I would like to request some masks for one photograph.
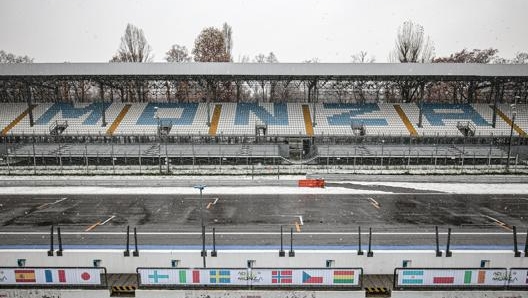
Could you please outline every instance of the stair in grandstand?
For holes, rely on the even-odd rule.
[[[58,146],[56,149],[50,151],[50,155],[53,155],[58,156],[60,152],[60,155],[65,155],[65,151],[66,152],[70,150],[67,148],[71,147],[67,144],[66,144]]]
[[[152,145],[149,148],[144,151],[144,155],[147,156],[158,156],[160,152],[159,151],[160,147],[156,144]]]
[[[128,112],[132,106],[132,104],[126,104],[120,112],[114,121],[108,129],[106,133],[109,135],[113,135],[115,131],[118,127]]]
[[[56,120],[56,121],[52,123],[49,127],[49,129],[50,135],[57,136],[57,135],[61,135],[68,127],[68,121],[60,121]]]
[[[218,125],[220,120],[222,105],[217,104],[214,109],[212,118],[211,123],[209,129],[209,135],[212,136],[216,136]]]
[[[476,128],[476,126],[469,121],[458,121],[457,123],[457,127],[462,134],[467,137],[470,136],[475,136]]]
[[[513,125],[514,130],[520,135],[518,136],[527,137],[528,135],[521,127],[520,127],[516,124],[504,113],[498,108],[497,107],[496,111],[499,116],[511,127]],[[493,109],[494,108],[493,106],[489,106]]]
[[[250,146],[248,145],[242,145],[240,150],[237,153],[238,156],[251,156],[252,151]]]
[[[369,149],[362,145],[356,147],[356,155],[365,156],[371,156],[373,155],[371,151]]]
[[[281,156],[281,159],[287,163],[291,165],[312,164],[316,164],[317,158],[320,156],[314,156],[310,158],[301,160],[294,160],[286,158]]]
[[[394,105],[394,107],[397,113],[409,132],[411,136],[416,136],[418,135],[416,131],[416,130],[407,116],[403,110],[400,105]]]
[[[313,124],[311,118],[309,107],[308,105],[302,105],[303,116],[304,120],[306,133],[308,136],[312,136],[314,135]]]
[[[32,105],[19,115],[10,123],[1,131],[0,135],[2,135],[4,136],[8,134],[10,130],[18,124],[24,117],[28,115],[30,111],[34,109],[36,106],[37,105]]]

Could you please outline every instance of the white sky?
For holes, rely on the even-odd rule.
[[[501,57],[511,58],[518,51],[528,52],[528,0],[304,0],[134,0],[0,0],[0,49],[20,55],[28,55],[35,58],[35,62],[107,62],[115,52],[127,23],[132,23],[144,30],[148,41],[154,50],[154,61],[163,61],[164,53],[175,43],[184,45],[191,51],[196,37],[203,28],[211,26],[220,27],[224,21],[232,26],[234,43],[233,55],[236,62],[241,54],[253,57],[257,54],[273,51],[281,62],[300,62],[317,56],[322,62],[350,62],[352,54],[365,50],[376,58],[376,62],[387,62],[388,53],[393,48],[398,26],[409,19],[424,26],[426,34],[434,41],[437,56],[444,56],[464,48],[497,48]]]

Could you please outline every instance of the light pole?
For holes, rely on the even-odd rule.
[[[195,189],[199,189],[200,191],[200,208],[201,220],[202,240],[202,248],[201,255],[203,259],[203,267],[206,268],[206,259],[207,253],[205,249],[205,231],[203,207],[203,198],[202,194],[203,190],[207,186],[203,184],[199,184],[194,186]]]
[[[510,138],[509,136],[508,151],[507,158],[506,171],[509,171],[510,160],[511,150],[511,145],[513,136],[513,132],[514,128],[516,115],[515,104],[512,104],[511,107],[511,111],[512,116],[511,123]]]
[[[156,106],[154,107],[155,113],[155,117],[157,120],[157,130],[158,148],[158,157],[159,167],[159,171],[160,175],[162,173],[161,154],[161,135],[160,120],[158,112],[158,107]]]

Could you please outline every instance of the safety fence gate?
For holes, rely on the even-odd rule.
[[[205,269],[185,268],[137,268],[139,288],[171,288],[175,289],[188,288],[237,288],[244,289],[267,288],[305,288],[339,290],[361,290],[363,268],[357,268],[209,268]]]

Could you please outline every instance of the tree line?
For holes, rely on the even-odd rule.
[[[39,86],[30,86],[34,99],[45,101],[75,101],[82,102],[102,99],[112,101],[141,102],[154,100],[163,101],[273,101],[308,101],[315,100],[315,90],[323,97],[340,102],[393,101],[413,102],[421,100],[448,101],[456,103],[490,101],[497,95],[506,99],[526,102],[528,95],[527,82],[509,82],[498,84],[491,82],[429,82],[409,79],[395,82],[371,81],[332,81],[328,82],[306,81],[225,81],[203,80],[148,81],[136,79],[135,80],[91,81],[85,80],[50,82],[43,83]],[[520,64],[528,63],[528,53],[522,52],[509,59],[498,57],[498,49],[463,49],[444,57],[435,57],[434,43],[421,25],[407,20],[398,28],[394,47],[389,54],[389,62],[398,63],[481,63]],[[192,52],[182,45],[173,44],[165,54],[164,60],[171,63],[202,62],[233,62],[233,28],[225,22],[221,28],[209,27],[202,30],[195,40]],[[142,29],[132,24],[127,24],[116,52],[109,61],[113,63],[128,62],[140,63],[153,61],[152,49]],[[0,100],[4,102],[22,101],[29,91],[19,82],[1,81]],[[271,51],[267,54],[260,53],[251,59],[246,55],[239,57],[237,62],[248,63],[279,63],[278,57]],[[27,56],[20,56],[0,51],[0,63],[32,63],[33,59]],[[351,56],[351,63],[374,63],[376,58],[369,55],[367,51],[361,51]],[[302,62],[307,63],[320,63],[320,59],[316,57]]]

